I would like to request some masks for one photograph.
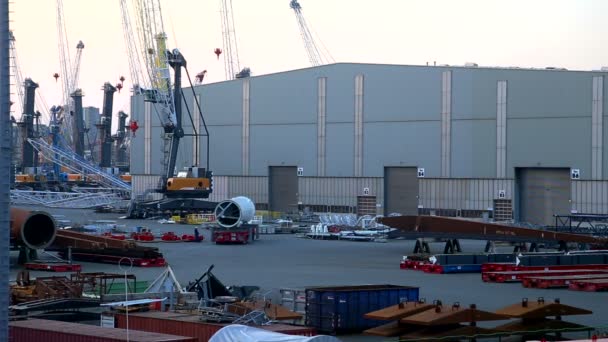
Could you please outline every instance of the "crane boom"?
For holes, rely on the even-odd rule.
[[[316,66],[335,62],[334,61],[333,58],[327,51],[325,54],[321,52],[323,52],[317,45],[306,21],[302,13],[301,6],[297,0],[290,0],[290,6],[294,11],[303,41],[309,60],[312,66]]]
[[[17,50],[16,39],[12,31],[9,31],[9,41],[11,72],[14,78],[15,86],[20,108],[13,111],[15,113],[22,113],[22,109],[24,108],[25,96],[23,88],[24,84],[24,79],[19,60]],[[45,100],[41,92],[36,92],[37,101],[36,102],[36,107],[48,122],[49,120],[49,110]]]
[[[235,27],[234,26],[234,22],[232,0],[220,0],[221,8],[220,12],[221,16],[224,54],[225,72],[226,79],[229,80],[235,79],[236,75],[240,70],[240,64],[238,50]]]
[[[164,28],[160,0],[134,0],[136,12],[138,36],[146,68],[150,89],[144,91],[145,96],[147,101],[153,102],[159,104],[155,107],[166,132],[170,133],[176,122],[173,95],[171,91],[170,69],[168,61],[166,44],[167,38]]]
[[[84,43],[81,41],[79,41],[76,47],[77,48],[77,52],[74,59],[73,68],[71,72],[70,79],[71,83],[69,89],[71,95],[78,87],[79,77],[81,60],[82,58],[82,51],[84,48]]]
[[[56,0],[57,19],[57,32],[59,41],[58,43],[60,62],[60,74],[62,79],[63,91],[63,104],[67,106],[70,102],[70,95],[72,82],[70,78],[72,69],[66,28],[64,19],[63,0]]]
[[[134,87],[134,93],[138,95],[140,87],[146,87],[147,85],[142,83],[144,78],[140,67],[139,50],[134,38],[134,34],[129,13],[129,8],[126,0],[120,0],[120,6],[122,17],[123,33],[128,57],[129,67],[131,74],[131,80]]]
[[[9,44],[11,65],[13,76],[15,80],[15,84],[17,91],[18,99],[20,106],[20,108],[24,108],[24,97],[23,84],[24,86],[23,78],[18,60],[14,34],[12,31],[9,31]]]

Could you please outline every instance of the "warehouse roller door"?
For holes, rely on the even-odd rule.
[[[418,187],[417,168],[413,167],[385,167],[384,172],[384,198],[385,216],[394,213],[399,213],[403,215],[416,215],[418,210]]]
[[[566,168],[518,168],[516,171],[516,177],[518,190],[519,210],[519,221],[524,222],[541,225],[554,225],[554,215],[564,215],[570,214],[571,183],[570,180],[570,170]]]
[[[269,208],[271,211],[292,212],[297,210],[298,196],[298,184],[297,167],[293,166],[269,166]]]

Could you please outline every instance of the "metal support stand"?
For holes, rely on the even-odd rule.
[[[528,250],[525,242],[517,244],[516,244],[514,248],[514,253],[525,252],[529,251]]]
[[[448,239],[446,242],[444,249],[444,254],[449,254],[458,253],[462,252],[459,241],[458,239]]]
[[[490,241],[488,240],[485,247],[484,252],[487,253],[496,253],[496,248],[495,243],[494,241]]]
[[[539,252],[538,244],[536,242],[532,242],[530,245],[529,250],[527,251],[532,252]]]
[[[416,242],[413,254],[426,253],[430,254],[430,248],[428,242],[427,242],[422,239],[417,239]]]

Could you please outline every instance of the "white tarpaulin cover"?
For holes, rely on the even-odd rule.
[[[243,325],[233,324],[223,328],[218,331],[210,338],[209,342],[341,342],[340,340],[332,336],[321,335],[310,337],[290,335],[278,333]]]

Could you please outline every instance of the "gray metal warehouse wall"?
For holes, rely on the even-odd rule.
[[[309,189],[299,194],[302,203],[348,205],[354,201],[353,191],[327,193],[325,189],[347,187],[342,179],[382,179],[384,166],[412,166],[425,168],[426,178],[420,182],[419,201],[422,208],[442,208],[484,210],[490,207],[498,189],[504,187],[510,199],[513,193],[514,169],[521,167],[562,167],[580,169],[581,180],[572,182],[572,210],[580,212],[607,213],[605,183],[608,178],[608,149],[603,146],[608,137],[608,86],[604,86],[607,72],[481,68],[406,66],[358,64],[335,64],[199,86],[193,89],[201,103],[210,134],[210,167],[216,175],[229,176],[224,184],[221,177],[216,178],[216,194],[228,197],[246,191],[260,203],[268,203],[267,182],[268,166],[302,166],[305,177],[300,178],[300,189]],[[132,97],[132,117],[141,127],[132,142],[131,168],[133,174],[161,174],[162,130],[155,110],[140,97]],[[197,144],[203,163],[207,146],[205,141],[186,138],[182,142],[177,164],[179,168],[191,165]],[[184,107],[194,111],[195,101],[190,89],[185,89]],[[190,119],[184,118],[185,132],[193,132]],[[251,179],[242,177],[255,176],[260,185],[251,185]],[[383,197],[381,186],[377,186],[379,202]],[[199,119],[194,125],[202,132],[202,125]],[[362,188],[358,182],[353,188]]]
[[[581,169],[581,179],[605,179],[608,168],[608,151],[601,142],[608,140],[608,122],[604,109],[608,104],[608,87],[603,87],[605,72],[406,66],[355,64],[335,64],[218,83],[195,87],[211,136],[211,167],[217,174],[267,176],[268,165],[295,165],[303,167],[307,176],[349,177],[354,176],[380,177],[384,166],[424,166],[428,177],[459,178],[514,178],[514,167],[569,167]],[[160,173],[161,130],[154,110],[136,96],[133,101],[132,116],[141,126],[133,143],[132,169],[134,173]],[[177,164],[181,167],[192,164],[194,139],[185,138]],[[186,88],[184,104],[194,111],[194,100],[190,90]],[[185,131],[192,132],[190,120],[184,119]],[[207,145],[202,139],[200,151],[203,156]]]

